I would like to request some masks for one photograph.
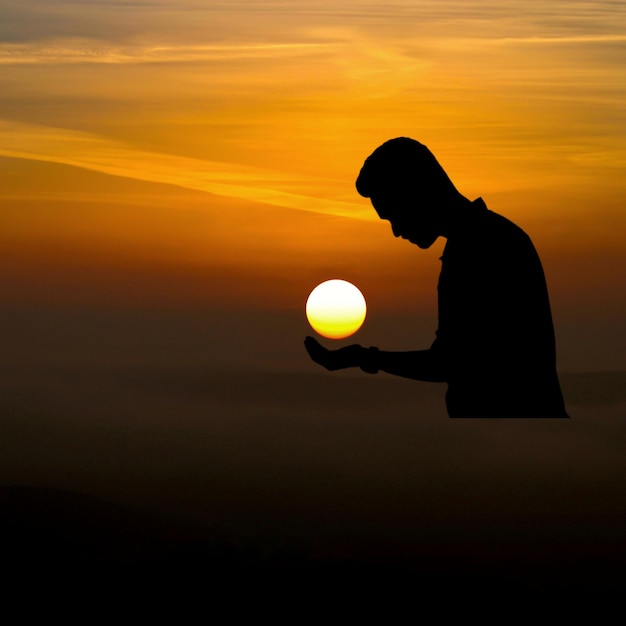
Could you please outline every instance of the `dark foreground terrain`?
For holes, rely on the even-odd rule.
[[[476,529],[469,529],[466,537],[451,537],[450,545],[428,546],[403,554],[400,546],[389,547],[385,542],[343,551],[335,545],[321,546],[313,528],[309,544],[286,546],[231,537],[223,531],[197,522],[115,504],[87,495],[53,489],[17,486],[0,487],[0,499],[3,569],[14,581],[74,584],[80,582],[139,585],[158,582],[173,588],[183,584],[206,585],[205,592],[210,595],[224,588],[267,590],[279,584],[284,589],[296,588],[317,594],[330,589],[398,589],[408,587],[421,596],[454,593],[455,598],[487,593],[508,597],[531,593],[533,598],[580,591],[586,594],[626,591],[626,538],[619,529],[605,529],[603,536],[574,538],[566,531],[566,542],[548,542],[549,538],[514,532],[496,535],[491,550],[488,535],[477,536]]]

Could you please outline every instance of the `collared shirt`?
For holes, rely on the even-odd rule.
[[[442,256],[442,267],[438,285],[439,319],[437,337],[431,349],[443,365],[448,386],[446,401],[450,417],[567,417],[557,376],[554,331],[546,283],[540,260],[530,239],[523,230],[505,218],[487,209],[481,198],[472,203],[460,228],[449,237]]]

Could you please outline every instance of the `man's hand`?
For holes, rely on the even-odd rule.
[[[331,371],[353,367],[359,367],[361,364],[361,359],[364,351],[363,347],[357,344],[352,345],[335,350],[329,350],[323,347],[315,338],[308,336],[304,342],[305,347],[311,359],[320,365]]]

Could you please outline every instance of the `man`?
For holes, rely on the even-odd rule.
[[[358,367],[369,373],[383,372],[417,380],[447,382],[446,405],[451,418],[567,417],[557,375],[554,333],[548,293],[541,263],[530,239],[521,229],[505,218],[487,209],[482,199],[470,201],[458,192],[431,152],[417,141],[402,137],[387,141],[373,152],[364,163],[356,183],[358,192],[369,199],[381,219],[389,220],[394,236],[406,239],[423,249],[429,248],[440,235],[446,238],[438,289],[439,322],[435,340],[430,349],[410,352],[389,352],[353,345],[337,350],[327,350],[311,337],[306,338],[305,345],[311,359],[330,370]]]

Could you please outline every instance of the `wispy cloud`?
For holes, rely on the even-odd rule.
[[[626,43],[626,34],[616,33],[612,34],[586,34],[555,36],[527,35],[523,36],[501,36],[495,35],[478,37],[474,36],[434,37],[424,40],[428,45],[436,49],[443,49],[456,50],[460,48],[472,49],[481,48],[493,49],[495,47],[534,46],[538,46],[566,44],[613,44]]]
[[[502,43],[507,43],[548,44],[571,43],[594,43],[617,42],[626,42],[626,34],[597,34],[579,35],[557,36],[538,36],[516,37],[502,37],[487,41],[495,44]]]
[[[126,144],[87,133],[20,123],[0,121],[0,155],[52,162],[76,166],[113,175],[153,182],[166,183],[219,195],[265,203],[283,207],[351,218],[372,220],[371,211],[364,203],[359,204],[295,193],[291,189],[299,187],[323,186],[324,179],[312,177],[298,177],[292,174],[265,169],[140,150]]]
[[[323,52],[332,45],[328,43],[316,42],[303,43],[299,42],[245,44],[175,45],[112,45],[102,41],[83,39],[69,39],[30,43],[0,43],[0,64],[113,64],[187,62],[242,59],[251,58],[259,60],[268,57]]]

